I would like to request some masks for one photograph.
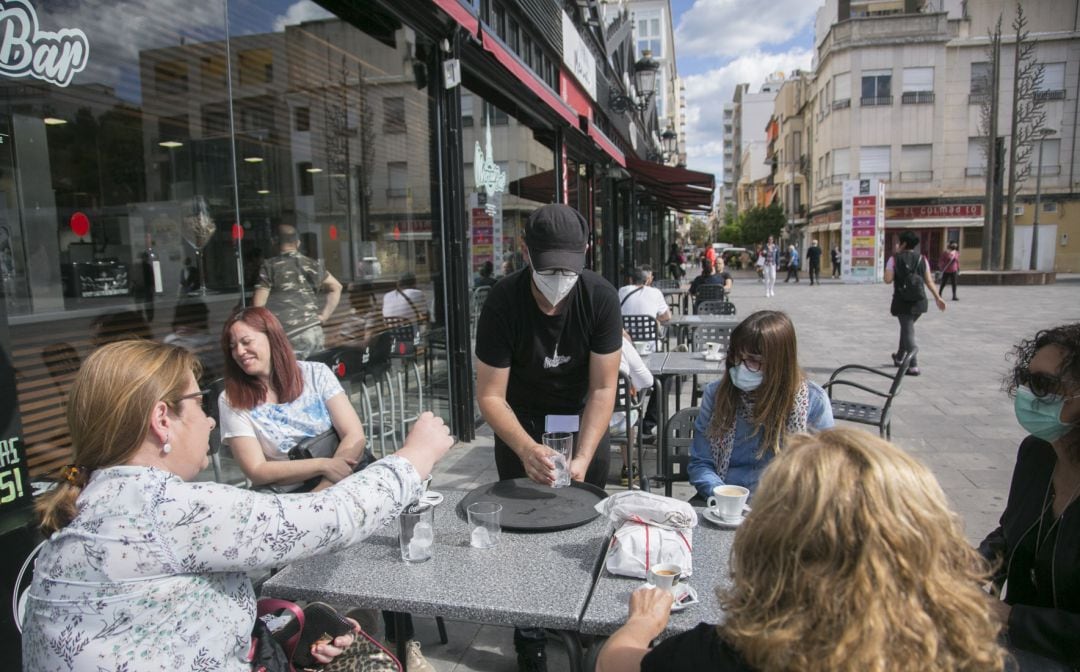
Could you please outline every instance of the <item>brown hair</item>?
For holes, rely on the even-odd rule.
[[[712,437],[717,437],[731,429],[743,391],[733,384],[730,371],[748,354],[760,355],[763,359],[763,383],[754,393],[754,414],[751,420],[755,433],[761,432],[759,457],[767,452],[779,453],[783,443],[786,421],[795,403],[795,398],[804,376],[798,365],[796,333],[790,318],[784,312],[766,310],[753,313],[740,323],[732,332],[726,364],[726,374],[719,385],[708,434]]]
[[[82,365],[71,388],[67,410],[67,421],[72,439],[74,463],[79,477],[60,481],[54,489],[38,498],[35,504],[42,532],[46,537],[69,524],[77,513],[76,500],[92,470],[123,464],[128,462],[146,438],[149,430],[149,417],[155,404],[163,400],[174,410],[188,383],[188,373],[198,379],[202,368],[197,357],[182,347],[145,340],[126,340],[107,344],[94,351]]]
[[[266,386],[256,378],[245,373],[235,361],[232,354],[230,329],[238,322],[242,322],[251,328],[266,334],[269,342],[271,361],[271,383],[280,403],[288,403],[299,397],[303,390],[303,381],[294,352],[281,324],[271,311],[263,307],[248,307],[237,311],[227,320],[222,331],[221,340],[225,370],[225,389],[229,403],[234,408],[248,410],[264,402],[267,394]]]
[[[1001,671],[1005,654],[995,641],[1000,626],[991,613],[989,599],[978,586],[987,578],[985,563],[964,537],[960,520],[950,509],[938,483],[926,467],[889,442],[861,430],[843,428],[793,436],[785,452],[767,467],[755,496],[752,510],[736,533],[732,554],[733,585],[718,593],[727,618],[718,631],[753,668],[766,672],[793,670],[817,671],[902,669],[927,672],[940,670]]]

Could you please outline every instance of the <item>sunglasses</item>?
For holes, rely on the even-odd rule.
[[[209,401],[211,389],[203,389],[193,393],[176,398],[175,402],[178,406],[183,400],[190,399],[199,399],[200,406],[205,415],[210,415]]]

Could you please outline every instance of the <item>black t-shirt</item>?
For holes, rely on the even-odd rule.
[[[815,264],[819,263],[822,255],[822,251],[820,247],[816,246],[812,246],[807,249],[806,255],[808,260],[811,264]]]
[[[557,315],[547,316],[541,312],[531,292],[531,269],[527,267],[504,278],[493,287],[482,309],[477,325],[476,354],[480,361],[492,367],[510,369],[507,393],[507,401],[516,414],[536,417],[552,414],[578,415],[583,411],[588,390],[590,353],[610,354],[621,350],[621,314],[617,292],[613,286],[596,273],[585,269]]]
[[[722,670],[726,672],[755,672],[731,646],[719,636],[716,626],[701,622],[694,629],[666,639],[646,654],[641,663],[641,672],[661,672],[676,671],[699,672],[703,670]]]
[[[699,287],[705,284],[724,286],[732,277],[726,270],[706,276],[700,275],[693,280],[690,285],[689,292],[692,296],[696,294]]]

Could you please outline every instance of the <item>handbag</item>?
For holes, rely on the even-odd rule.
[[[290,460],[318,458],[330,458],[334,456],[340,443],[340,438],[335,427],[331,428],[315,436],[302,439],[289,451],[288,455]],[[364,452],[360,460],[354,469],[354,473],[364,469],[376,460],[372,451],[365,446]]]
[[[355,632],[352,623],[344,619],[329,605],[319,602],[311,602],[302,610],[294,603],[285,600],[264,598],[258,601],[258,614],[252,636],[252,652],[249,658],[253,672],[296,672],[301,669],[315,668],[328,672],[403,672],[403,666],[392,653],[363,631]],[[321,640],[329,640],[351,631],[355,635],[353,644],[327,664],[319,664],[310,653],[312,645]]]

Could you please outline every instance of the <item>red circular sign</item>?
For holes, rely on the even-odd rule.
[[[234,223],[232,226],[232,241],[238,241],[242,240],[244,234],[243,227],[238,223]]]
[[[329,230],[329,236],[332,241],[336,241],[338,238],[338,230],[336,225],[330,225]]]
[[[339,378],[343,378],[346,373],[346,368],[344,362],[339,362],[336,367],[336,374]]]
[[[69,224],[71,231],[77,236],[82,237],[88,234],[90,226],[90,222],[88,217],[82,212],[78,211],[73,213],[70,219]]]

